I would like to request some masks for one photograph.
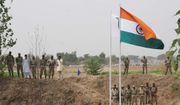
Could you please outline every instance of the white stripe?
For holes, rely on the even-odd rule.
[[[139,35],[141,34],[137,33],[137,30],[136,29],[138,25],[139,24],[133,21],[128,20],[121,18],[121,30],[124,31],[128,32]]]

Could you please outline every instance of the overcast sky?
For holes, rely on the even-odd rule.
[[[114,15],[119,15],[119,4],[127,10],[141,19],[151,27],[157,35],[157,37],[163,41],[165,45],[165,50],[155,50],[143,48],[127,44],[122,43],[122,54],[129,55],[133,54],[141,56],[146,55],[156,56],[165,52],[168,50],[172,41],[176,36],[174,30],[176,27],[176,23],[177,19],[174,15],[179,8],[180,0],[124,0],[120,1],[108,0],[15,0],[11,5],[11,13],[13,17],[12,23],[16,38],[18,39],[17,44],[11,49],[15,55],[19,52],[23,54],[27,53],[31,50],[32,44],[33,37],[32,37],[36,27],[39,27],[40,34],[42,37],[42,45],[45,51],[49,54],[56,54],[56,52],[66,52],[77,51],[78,56],[85,55],[83,54],[89,53],[93,55],[99,54],[101,52],[105,52],[108,56],[109,52],[109,44],[110,24],[111,10]],[[118,55],[119,53],[119,41],[118,37],[113,37],[113,48],[112,53]]]

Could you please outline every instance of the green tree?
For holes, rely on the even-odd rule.
[[[102,52],[99,56],[101,63],[104,64],[106,63],[106,57],[105,53]]]
[[[119,63],[119,59],[120,58],[116,57],[116,55],[112,55],[111,58],[112,60],[112,64],[118,64]]]
[[[69,53],[65,52],[67,53],[57,53],[57,56],[61,56],[63,59],[65,65],[74,65],[78,64],[78,60],[77,56],[76,51]]]
[[[13,38],[13,34],[14,35],[12,28],[11,30],[11,22],[10,22],[12,18],[9,14],[10,7],[7,6],[6,3],[7,5],[6,1],[8,0],[0,0],[0,75],[2,76],[4,74],[5,62],[5,58],[6,57],[2,56],[2,51],[3,49],[7,49],[14,46],[16,43],[16,39]]]
[[[175,28],[175,30],[177,34],[178,38],[174,39],[172,43],[171,47],[169,51],[167,51],[166,55],[170,57],[172,61],[172,65],[175,71],[179,70],[178,69],[178,65],[180,56],[180,17],[177,21],[177,26],[178,26],[176,30]],[[180,9],[176,14],[176,16],[180,15]]]
[[[90,55],[88,54],[84,54],[84,59],[86,60],[90,58]]]
[[[10,7],[7,7],[5,4],[7,0],[0,0],[0,55],[2,55],[2,49],[5,48],[13,47],[16,43],[16,39],[13,38],[14,33],[13,32],[12,28],[11,27],[11,23],[10,21],[12,20],[12,16],[9,15],[9,11]]]
[[[92,57],[85,61],[84,65],[84,69],[87,73],[92,75],[96,75],[100,74],[102,66],[102,64],[99,57],[97,56],[93,57]]]
[[[83,64],[84,62],[84,58],[82,57],[78,57],[78,64]]]

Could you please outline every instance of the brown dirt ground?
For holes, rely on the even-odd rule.
[[[99,81],[99,80],[95,82],[96,78],[96,77],[89,78],[85,78],[69,77],[71,78],[66,78],[63,80],[41,80],[25,79],[21,79],[13,78],[15,79],[7,78],[0,78],[0,105],[108,105],[108,100],[102,91],[105,90],[103,86],[104,86],[104,81]]]
[[[108,78],[106,77],[102,77],[87,76],[83,77],[69,77],[62,80],[40,80],[28,79],[8,78],[0,78],[0,105],[108,105]],[[157,105],[170,105],[174,102],[180,100],[180,92],[172,92],[172,84],[180,84],[180,78],[167,76],[162,76],[156,77],[158,76],[142,75],[138,75],[136,76],[132,76],[122,77],[122,83],[125,87],[127,84],[139,86],[142,84],[144,84],[147,82],[151,83],[155,82],[158,87],[158,100],[159,104]],[[118,82],[118,77],[113,77],[113,84]],[[176,105],[180,105],[180,104],[176,104]]]

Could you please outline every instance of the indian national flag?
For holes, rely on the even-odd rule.
[[[121,32],[121,42],[123,42],[139,46],[148,48],[159,49],[163,49],[164,47],[164,45],[162,41],[156,38],[156,35],[151,28],[147,25],[141,20],[124,9],[122,7],[120,10],[121,27],[120,34]]]

